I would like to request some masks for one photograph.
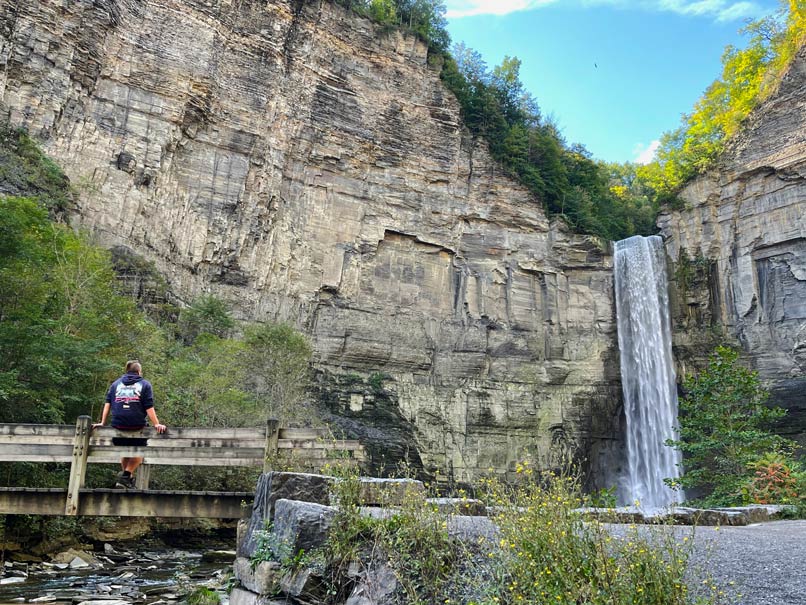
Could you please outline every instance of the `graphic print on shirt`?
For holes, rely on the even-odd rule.
[[[121,404],[122,409],[126,410],[130,409],[132,403],[139,403],[143,386],[141,382],[137,382],[128,385],[121,383],[118,384],[115,393],[115,404]]]

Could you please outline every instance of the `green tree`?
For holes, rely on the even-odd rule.
[[[70,422],[78,415],[90,411],[93,402],[103,394],[109,377],[129,350],[136,336],[131,332],[139,316],[132,302],[116,293],[116,282],[107,253],[65,227],[50,222],[45,209],[29,198],[0,197],[0,233],[4,236],[0,251],[0,420],[7,422]]]
[[[383,24],[390,24],[397,23],[397,14],[395,0],[371,0],[368,8],[369,16],[374,20]]]
[[[738,365],[738,352],[731,348],[717,347],[706,368],[699,373],[686,379],[684,383],[685,396],[680,402],[679,439],[667,441],[667,445],[678,449],[684,453],[684,472],[680,478],[669,483],[701,494],[707,505],[723,505],[740,504],[742,500],[741,490],[751,473],[751,463],[764,454],[786,446],[788,441],[770,431],[771,423],[785,415],[785,411],[777,407],[769,407],[764,404],[768,394],[763,388],[756,372]]]
[[[0,125],[0,190],[9,195],[35,198],[47,209],[54,212],[60,212],[70,207],[72,203],[69,180],[55,163],[42,153],[36,144],[24,130],[14,130]]]
[[[220,299],[212,295],[203,295],[193,301],[191,305],[181,311],[179,319],[179,335],[186,344],[191,344],[200,334],[209,334],[224,338],[228,336],[235,325],[234,321],[227,305]]]
[[[163,406],[159,413],[177,425],[227,427],[238,426],[260,426],[265,423],[265,416],[258,400],[247,388],[247,367],[244,362],[245,344],[240,340],[224,338],[208,333],[201,333],[190,346],[179,346],[165,368],[155,380],[155,388],[162,391]]]
[[[310,421],[311,411],[302,405],[310,383],[310,363],[312,355],[312,348],[307,338],[287,324],[261,324],[248,327],[245,331],[244,339],[245,343],[245,366],[248,370],[246,382],[248,390],[260,401],[265,413],[265,417],[276,417],[285,425],[288,421]]]

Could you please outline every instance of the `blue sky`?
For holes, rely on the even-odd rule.
[[[538,101],[543,114],[555,117],[568,143],[583,143],[596,158],[611,161],[632,161],[652,155],[646,151],[666,131],[675,128],[709,84],[721,74],[720,58],[726,45],[744,46],[744,38],[738,33],[747,19],[773,13],[779,6],[777,0],[734,1],[730,0],[448,0],[448,28],[454,42],[462,42],[481,53],[491,69],[507,54],[522,59],[521,80]]]

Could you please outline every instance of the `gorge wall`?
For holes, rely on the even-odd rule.
[[[774,94],[750,115],[741,134],[733,139],[715,170],[692,181],[682,193],[685,208],[662,215],[659,222],[672,263],[675,282],[674,310],[675,354],[680,365],[701,364],[713,345],[726,339],[740,347],[772,392],[772,402],[790,409],[781,430],[806,443],[806,263],[806,81],[806,48],[801,50]]]
[[[309,334],[314,345],[319,397],[334,421],[366,442],[377,464],[407,458],[431,472],[464,480],[482,471],[511,472],[516,462],[531,456],[550,466],[569,454],[583,461],[606,485],[606,457],[619,449],[621,399],[612,295],[612,262],[602,243],[548,221],[534,198],[498,170],[483,145],[471,140],[461,126],[458,103],[442,84],[422,41],[397,31],[387,32],[329,2],[234,0],[0,0],[0,110],[12,126],[26,128],[64,169],[79,194],[73,222],[91,231],[106,246],[125,246],[156,263],[182,301],[210,291],[229,302],[242,319],[290,321]]]

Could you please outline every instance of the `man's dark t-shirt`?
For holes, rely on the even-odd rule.
[[[128,373],[112,383],[108,391],[105,401],[111,404],[111,425],[115,428],[123,430],[137,430],[146,426],[147,422],[146,410],[153,407],[153,393],[151,384],[136,373]]]

